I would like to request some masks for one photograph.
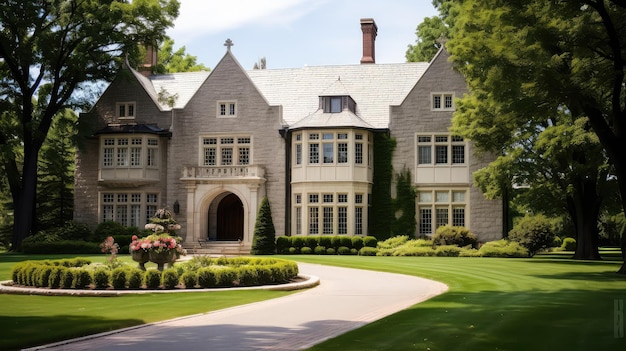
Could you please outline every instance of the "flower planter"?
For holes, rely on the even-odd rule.
[[[145,271],[146,270],[145,265],[145,263],[149,261],[149,254],[147,251],[143,250],[139,249],[141,250],[135,250],[131,251],[131,256],[134,261],[138,262],[139,266],[140,269]]]
[[[149,261],[157,264],[159,272],[163,270],[165,263],[170,264],[176,261],[177,257],[175,250],[169,250],[165,251],[158,252],[154,251],[149,251]]]

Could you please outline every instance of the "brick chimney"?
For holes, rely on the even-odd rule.
[[[141,74],[147,77],[153,74],[156,70],[158,61],[157,62],[158,56],[157,58],[158,48],[154,45],[146,45],[145,50],[146,48],[146,54],[144,58],[142,63],[139,65],[138,69]]]
[[[360,20],[362,33],[363,33],[363,56],[360,62],[362,64],[366,64],[375,63],[375,41],[377,34],[378,29],[374,19],[370,18],[364,18]]]

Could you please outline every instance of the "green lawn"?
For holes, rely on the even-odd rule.
[[[583,262],[569,260],[566,252],[525,259],[413,257],[299,256],[283,256],[298,261],[401,273],[434,279],[449,284],[449,292],[354,331],[316,346],[310,350],[588,350],[626,350],[626,339],[614,337],[614,300],[626,300],[626,277],[614,273],[620,267],[621,261]],[[57,297],[2,295],[0,307],[0,324],[3,328],[0,349],[15,349],[92,333],[222,308],[285,295],[280,292],[255,291],[242,292],[152,295],[99,298],[89,297]],[[9,279],[11,266],[18,261],[43,257],[0,254],[0,280]],[[615,260],[620,252],[605,251]],[[94,256],[92,260],[103,260],[104,256]]]
[[[10,350],[39,345],[81,336],[188,315],[196,314],[283,296],[291,292],[253,290],[243,291],[184,293],[137,295],[114,297],[31,296],[0,294],[0,324],[3,334],[0,338],[0,350]],[[47,256],[0,254],[0,280],[10,280],[11,267],[16,262],[28,259],[73,257],[77,255],[63,255]],[[104,262],[104,255],[88,257],[94,262]],[[131,261],[128,255],[122,255],[123,260]]]
[[[406,257],[298,256],[298,261],[385,271],[426,277],[446,283],[451,289],[444,294],[359,329],[317,345],[310,350],[521,350],[626,350],[626,338],[614,338],[614,300],[626,300],[626,276],[615,274],[621,261],[583,262],[568,260],[562,253],[527,259]]]

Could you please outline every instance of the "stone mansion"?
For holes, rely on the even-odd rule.
[[[157,208],[169,208],[183,228],[178,232],[188,245],[202,241],[216,244],[238,242],[250,248],[259,204],[264,196],[268,196],[277,235],[368,235],[369,208],[373,182],[374,134],[387,132],[397,143],[391,159],[394,172],[409,169],[416,192],[416,235],[432,235],[438,226],[446,224],[469,227],[482,242],[502,238],[502,204],[500,200],[487,200],[472,183],[472,173],[488,163],[474,156],[471,142],[449,133],[456,99],[468,91],[463,77],[453,69],[445,50],[440,50],[431,62],[387,64],[375,64],[375,40],[378,28],[372,19],[362,19],[363,55],[360,64],[279,69],[244,70],[235,57],[228,39],[224,56],[211,71],[154,75],[150,69],[156,64],[156,53],[149,49],[146,63],[136,70],[127,64],[103,93],[91,110],[80,117],[94,128],[76,157],[74,220],[95,226],[101,221],[116,221],[125,225],[142,227]]]

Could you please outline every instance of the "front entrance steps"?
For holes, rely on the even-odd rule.
[[[187,251],[188,254],[219,256],[233,256],[250,255],[251,244],[237,241],[202,241],[200,240],[193,243],[184,243],[183,246]]]

